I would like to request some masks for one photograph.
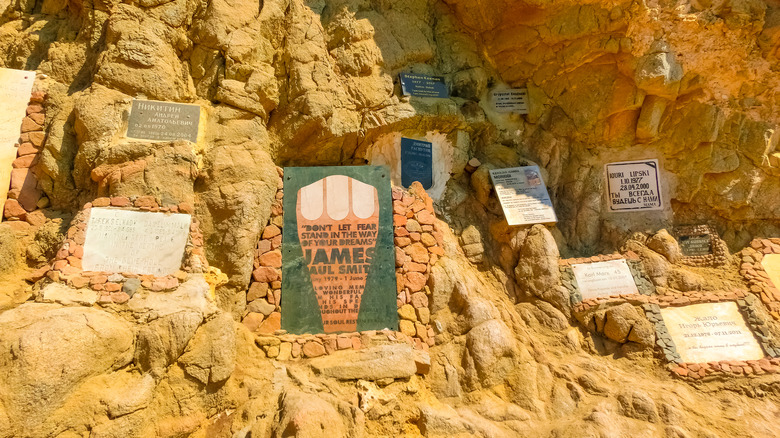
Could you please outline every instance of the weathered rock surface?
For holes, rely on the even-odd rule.
[[[415,356],[412,348],[406,345],[382,345],[357,351],[345,351],[320,358],[311,361],[311,366],[317,373],[342,380],[364,380],[399,379],[408,378],[416,373],[417,367],[415,363]]]

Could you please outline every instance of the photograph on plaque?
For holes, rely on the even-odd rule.
[[[349,332],[398,328],[392,201],[389,168],[382,166],[347,166],[343,167],[289,167],[284,169],[284,221],[282,247],[282,328],[292,334]]]
[[[616,212],[659,210],[663,209],[662,198],[659,177],[659,169],[658,160],[651,160],[633,161],[610,163],[605,165],[605,170],[607,181],[607,192],[609,211]]]
[[[449,92],[444,77],[438,76],[433,76],[411,73],[400,73],[399,76],[402,88],[403,95],[408,96],[444,98],[449,98]]]
[[[518,89],[511,89],[493,90],[491,93],[491,99],[495,112],[507,113],[528,114],[527,89],[523,88]]]
[[[174,103],[170,102],[133,99],[126,137],[135,139],[162,141],[187,140],[191,142],[197,142],[201,107],[198,105]]]
[[[147,212],[95,207],[91,209],[87,225],[82,266],[83,271],[95,271],[120,273],[125,272],[142,275],[165,276],[175,274],[181,267],[189,235],[191,218],[190,214],[174,214],[158,212]]]
[[[683,362],[698,363],[732,360],[738,361],[763,359],[765,354],[749,327],[735,302],[722,302],[685,305],[687,306],[661,308],[660,311],[665,325]]]
[[[519,225],[541,223],[553,223],[557,220],[549,194],[543,180],[538,165],[521,167],[490,170],[490,175],[507,221],[509,225]]]
[[[630,294],[639,294],[632,272],[625,260],[611,260],[591,263],[572,264],[572,269],[580,292],[583,300],[604,296]]]
[[[401,138],[401,166],[402,186],[409,187],[413,182],[417,181],[421,183],[424,189],[429,190],[433,185],[433,144],[430,142],[406,138]]]
[[[20,136],[20,130],[31,95],[33,85],[36,75],[35,71],[28,71],[0,68],[0,120],[0,211],[2,211],[11,181],[12,165],[17,156],[16,144]]]

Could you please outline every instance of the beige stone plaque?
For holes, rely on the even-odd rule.
[[[186,214],[171,214],[133,211],[105,208],[92,208],[87,226],[82,267],[86,271],[127,272],[143,275],[163,276],[176,273],[180,269],[189,233],[191,216]]]
[[[15,160],[17,153],[15,145],[20,136],[21,123],[26,113],[26,109],[29,102],[33,84],[36,74],[35,72],[0,68],[0,220],[2,216],[2,211],[10,184],[11,170],[11,163]]]
[[[609,261],[572,265],[572,269],[576,278],[578,287],[583,299],[596,298],[594,297],[624,294],[635,294],[639,293],[630,269],[625,260],[613,260]]]
[[[761,263],[764,269],[768,274],[773,285],[778,289],[780,289],[780,254],[769,254],[764,256]]]
[[[757,360],[766,357],[745,321],[735,302],[724,303],[713,303],[697,304],[680,307],[661,308],[661,314],[671,337],[675,344],[678,352],[684,362],[699,363],[726,360]]]

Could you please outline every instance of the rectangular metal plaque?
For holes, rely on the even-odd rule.
[[[26,109],[30,99],[33,85],[36,75],[35,71],[28,71],[0,68],[0,220],[2,220],[2,212],[10,185],[12,166],[12,162],[16,159],[17,153],[16,143],[19,139],[22,121],[26,114]]]
[[[528,114],[527,93],[527,89],[523,88],[519,89],[515,89],[493,90],[491,94],[491,98],[495,111],[505,113]]]
[[[407,188],[415,181],[419,181],[426,190],[433,186],[433,167],[432,156],[433,146],[431,142],[417,140],[406,138],[401,138],[401,151],[402,185]]]
[[[186,244],[188,240],[191,217],[189,214],[170,214],[155,212],[145,212],[106,208],[91,208],[88,221],[82,263],[83,271],[126,272],[142,275],[164,276],[176,273],[181,267]]]
[[[629,267],[625,260],[614,260],[609,261],[580,264],[574,264],[572,267],[578,287],[583,299],[596,298],[594,297],[626,294],[639,294],[633,276]]]
[[[683,256],[703,256],[712,254],[712,237],[705,234],[701,235],[679,236],[679,242]]]
[[[423,97],[448,98],[449,94],[447,86],[444,77],[438,76],[433,76],[410,73],[400,73],[399,76],[402,88],[403,95]]]
[[[332,167],[284,168],[284,220],[282,250],[282,328],[294,334],[349,332],[398,328],[396,297],[395,257],[393,240],[392,205],[389,168],[382,166],[355,166],[351,167]]]
[[[607,181],[609,210],[615,212],[647,210],[659,210],[663,209],[661,190],[660,185],[658,160],[652,160],[634,161],[611,163],[605,166]]]
[[[196,105],[146,100],[139,100],[133,99],[132,106],[128,124],[127,137],[135,139],[162,141],[187,140],[193,142],[197,142],[201,106]]]
[[[697,304],[680,307],[667,307],[660,310],[665,324],[679,354],[684,362],[695,363],[712,362],[726,360],[758,360],[764,358],[765,354],[740,313],[736,303],[732,302]]]
[[[507,221],[509,225],[518,225],[540,223],[552,223],[558,221],[538,166],[521,167],[490,170],[490,175]]]

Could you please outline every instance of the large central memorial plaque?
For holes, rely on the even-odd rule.
[[[410,73],[400,73],[399,77],[401,83],[403,95],[422,97],[449,98],[449,92],[444,77],[438,76],[432,76]]]
[[[617,212],[648,210],[659,210],[663,209],[659,176],[658,160],[644,160],[642,161],[633,161],[612,163],[605,165],[608,189],[608,206],[610,211]]]
[[[196,105],[146,100],[137,100],[133,99],[132,106],[128,124],[127,137],[137,139],[162,141],[185,140],[197,143],[200,112],[200,106]]]
[[[30,99],[33,85],[36,76],[36,72],[0,68],[0,220],[2,216],[2,211],[10,184],[12,164],[17,155],[16,143],[19,138],[22,121],[26,114],[26,109]]]
[[[389,168],[382,166],[357,166],[353,167],[330,167],[286,168],[284,172],[284,208],[282,286],[282,328],[295,334],[349,332],[389,328],[397,330],[398,323],[396,298],[395,262],[393,245],[392,204]]]
[[[433,146],[431,142],[424,141],[406,138],[401,138],[401,165],[402,185],[407,188],[415,181],[419,181],[426,190],[433,186]]]
[[[761,262],[762,266],[766,272],[769,276],[770,280],[775,287],[775,288],[780,289],[780,254],[768,254],[763,257]]]
[[[626,294],[639,294],[631,271],[625,260],[613,260],[600,262],[571,265],[576,279],[578,287],[583,299],[588,299],[603,296]]]
[[[521,167],[490,170],[490,175],[507,221],[509,225],[516,225],[558,222],[553,207],[545,185],[542,179],[540,170],[538,166]]]
[[[142,275],[164,276],[174,274],[180,269],[190,229],[191,216],[187,214],[171,214],[133,211],[105,208],[92,208],[87,226],[82,267],[84,271],[127,272]]]
[[[665,324],[680,356],[684,362],[695,363],[713,362],[724,360],[758,360],[764,358],[764,353],[745,321],[735,302],[717,303],[696,304],[680,307],[667,307],[660,310]]]

